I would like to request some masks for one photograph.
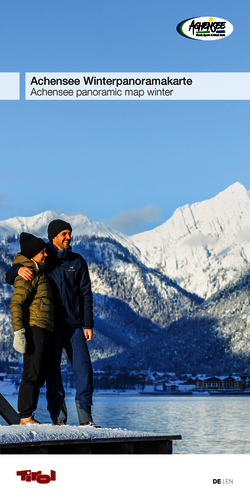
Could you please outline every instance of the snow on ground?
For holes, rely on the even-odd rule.
[[[52,441],[69,440],[111,438],[119,438],[151,436],[153,434],[139,432],[129,431],[125,429],[117,429],[105,428],[97,429],[91,426],[86,426],[82,427],[65,425],[66,426],[55,426],[52,424],[30,424],[25,426],[15,425],[7,426],[0,426],[0,444],[36,442]]]

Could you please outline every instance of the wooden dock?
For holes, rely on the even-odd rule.
[[[151,435],[152,436],[135,437],[82,439],[35,442],[0,444],[0,454],[173,454],[173,441],[182,439],[180,435],[167,436]]]
[[[101,437],[76,439],[60,440],[36,441],[0,444],[0,454],[173,454],[173,441],[183,439],[180,435],[155,435],[137,437],[109,437],[101,438]],[[14,425],[19,424],[19,417],[17,413],[3,396],[0,393],[0,414],[9,425]]]
[[[20,419],[18,414],[14,409],[2,395],[1,393],[0,395],[0,414],[9,425],[18,424],[19,424]]]

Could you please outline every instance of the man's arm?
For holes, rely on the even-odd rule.
[[[93,333],[92,329],[94,325],[93,314],[93,299],[91,287],[91,283],[88,270],[88,267],[84,259],[81,272],[80,289],[82,293],[83,305],[84,329],[85,327],[85,337],[87,340],[91,340]]]
[[[33,272],[31,268],[25,267],[19,264],[15,264],[7,271],[6,276],[6,280],[7,284],[12,285],[14,285],[14,281],[15,279],[18,275],[25,279],[27,281],[32,281],[33,277]]]
[[[12,285],[14,285],[14,281],[18,274],[20,267],[24,267],[22,265],[18,264],[16,264],[9,268],[9,269],[6,273],[6,280],[7,284]]]

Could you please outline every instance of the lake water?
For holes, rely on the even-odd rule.
[[[93,404],[93,418],[95,422],[103,427],[128,429],[129,430],[171,435],[179,433],[182,437],[182,441],[175,441],[173,450],[174,454],[246,454],[250,453],[250,397],[230,396],[152,396],[120,394],[95,394]],[[35,415],[38,420],[45,423],[50,423],[50,418],[46,408],[45,395],[40,395],[39,405]],[[73,396],[67,396],[66,400],[68,411],[68,425],[78,425],[78,421]],[[6,397],[16,410],[17,395]],[[0,416],[0,425],[7,425]]]

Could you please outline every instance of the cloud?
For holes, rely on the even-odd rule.
[[[159,216],[160,208],[156,207],[152,205],[148,205],[141,208],[135,208],[122,211],[112,218],[105,221],[108,225],[114,229],[128,234],[140,230],[145,224],[159,222]]]

